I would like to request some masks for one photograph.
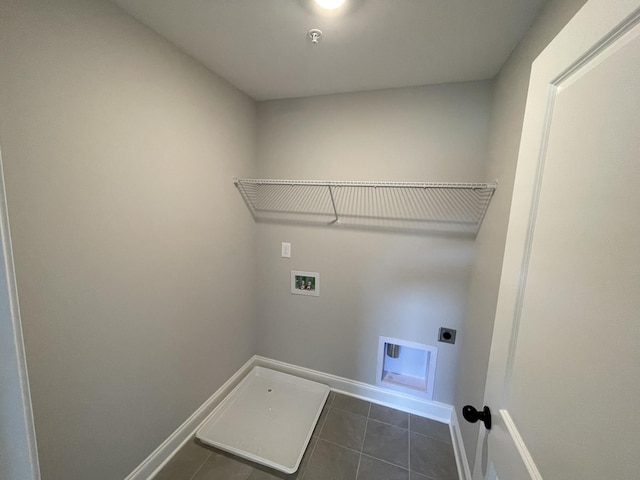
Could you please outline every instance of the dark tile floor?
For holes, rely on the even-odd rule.
[[[316,427],[299,469],[296,473],[289,475],[247,461],[200,443],[197,439],[189,441],[156,476],[153,480],[273,480],[277,479],[302,480],[459,480],[448,425],[442,423],[332,392],[329,397]]]

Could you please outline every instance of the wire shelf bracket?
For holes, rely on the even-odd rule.
[[[391,182],[335,181],[256,179],[234,179],[234,183],[256,221],[329,225],[421,233],[437,232],[446,233],[455,233],[476,236],[498,183]]]

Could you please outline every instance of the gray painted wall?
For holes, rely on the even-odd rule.
[[[255,103],[108,2],[95,0],[3,0],[0,9],[0,138],[3,153],[16,268],[42,474],[45,480],[111,480],[125,477],[255,352],[254,312],[250,279],[254,268],[253,222],[231,183],[232,175],[253,176],[255,153]]]
[[[473,241],[443,236],[420,236],[349,230],[332,227],[314,227],[259,224],[256,231],[257,257],[259,353],[269,357],[375,385],[378,338],[383,335],[439,346],[439,352],[434,399],[449,403],[453,402],[454,382],[460,346],[437,343],[438,327],[447,326],[463,330],[464,309],[474,250]],[[299,179],[412,181],[478,181],[484,172],[489,130],[492,82],[466,83],[258,103],[258,172],[261,177]],[[291,270],[319,271],[321,278],[321,297],[306,297],[290,294],[290,274]],[[280,258],[280,242],[292,242],[292,259]]]
[[[483,179],[487,181],[498,179],[499,184],[476,241],[476,254],[469,292],[469,298],[464,321],[465,335],[460,337],[460,368],[456,380],[454,404],[460,418],[462,435],[470,465],[474,465],[474,461],[479,424],[470,424],[462,420],[461,409],[466,403],[478,407],[482,406],[502,262],[516,166],[529,80],[531,63],[581,7],[587,0],[552,0],[545,8],[504,65],[495,81],[495,88],[488,163]]]

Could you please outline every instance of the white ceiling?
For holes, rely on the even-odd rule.
[[[486,79],[494,77],[547,0],[347,0],[341,11],[331,14],[313,7],[313,0],[113,0],[121,7],[256,100],[262,100]],[[319,44],[313,45],[305,34],[312,28],[322,29],[323,36]]]

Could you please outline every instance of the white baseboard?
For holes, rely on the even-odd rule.
[[[254,356],[246,363],[167,439],[124,480],[149,480],[161,470],[171,458],[195,433],[200,426],[220,403],[256,365],[287,373],[328,385],[332,390],[360,398],[378,404],[394,408],[452,425],[452,420],[456,418],[452,406],[443,403],[422,399],[398,392],[389,391],[382,388],[329,374],[258,356]],[[452,437],[461,480],[470,480],[470,476],[463,477],[466,458],[459,434],[459,428],[454,428]],[[461,467],[459,459],[465,459]]]
[[[194,435],[199,426],[203,423],[216,407],[238,384],[249,372],[253,367],[253,362],[254,358],[251,358],[228,380],[174,432],[131,473],[124,480],[147,480],[153,478],[166,464],[181,447]]]
[[[368,384],[282,362],[254,355],[254,365],[261,366],[318,382],[329,386],[333,390],[341,393],[345,393],[374,403],[394,408],[445,423],[450,423],[452,407],[446,404],[419,398],[400,392],[392,391]]]
[[[471,480],[472,478],[462,437],[458,417],[454,408],[452,409],[450,426],[452,431],[452,439],[454,452],[460,480]]]

